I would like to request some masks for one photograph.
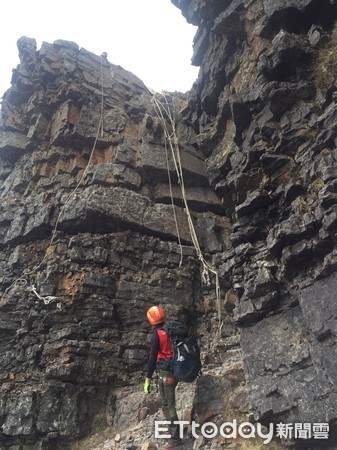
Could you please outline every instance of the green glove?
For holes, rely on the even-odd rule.
[[[144,388],[144,392],[147,394],[149,394],[151,390],[151,379],[147,378],[145,379]]]

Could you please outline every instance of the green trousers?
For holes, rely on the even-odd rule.
[[[167,383],[163,378],[174,378],[171,372],[163,370],[159,370],[159,390],[161,401],[162,410],[166,420],[171,422],[179,420],[177,415],[175,401],[175,395],[176,383],[175,385]],[[178,445],[183,442],[179,436],[179,426],[172,423],[169,427],[169,433],[171,436],[170,441],[173,444]]]

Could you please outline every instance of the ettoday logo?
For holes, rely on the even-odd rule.
[[[196,439],[201,436],[207,439],[212,439],[220,435],[229,439],[235,439],[239,436],[248,439],[258,436],[264,439],[264,444],[270,443],[273,437],[274,432],[274,428],[273,424],[270,424],[269,429],[267,433],[262,432],[265,427],[258,423],[254,425],[248,422],[245,422],[238,425],[237,420],[235,419],[230,422],[225,422],[219,426],[212,422],[207,422],[201,425],[192,420],[192,422],[186,421],[176,421],[172,422],[168,421],[155,421],[155,438],[167,439],[171,437],[168,433],[168,428],[172,423],[179,426],[179,437],[183,439],[184,427],[189,426],[191,427],[191,434]]]
[[[169,426],[173,424],[178,426],[180,438],[183,438],[184,428],[188,427],[191,431],[192,436],[196,439],[201,436],[207,439],[212,439],[220,435],[227,439],[235,439],[239,437],[246,439],[250,439],[260,437],[265,445],[270,443],[274,436],[281,439],[321,439],[325,440],[329,438],[329,423],[279,423],[275,425],[270,422],[269,427],[263,426],[259,423],[253,424],[249,422],[245,422],[240,424],[235,419],[229,422],[225,422],[219,426],[212,422],[207,422],[201,425],[195,422],[183,421],[155,421],[155,438],[167,439],[171,437],[168,433]]]

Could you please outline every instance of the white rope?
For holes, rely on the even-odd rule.
[[[32,292],[35,294],[38,299],[43,300],[44,304],[47,305],[56,300],[58,300],[58,297],[54,296],[48,296],[44,297],[39,294],[36,290],[35,286],[33,284],[31,287]]]
[[[62,216],[67,205],[75,194],[80,186],[87,173],[93,157],[96,147],[100,131],[103,137],[103,126],[104,104],[104,94],[103,63],[103,53],[101,57],[101,94],[100,117],[95,138],[88,161],[78,182],[72,192],[69,194],[60,210],[60,211],[57,217],[55,225],[53,229],[51,238],[47,247],[48,248],[52,246],[55,240],[58,228],[59,223]],[[6,293],[14,286],[20,281],[24,281],[27,286],[28,282],[25,277],[35,274],[45,261],[47,256],[46,251],[42,260],[30,270],[25,270],[20,277],[17,278],[10,286],[6,288],[5,293]],[[34,285],[31,285],[31,289],[38,298],[42,300],[49,297],[42,297],[38,294]],[[55,301],[58,297],[53,298]]]
[[[166,137],[165,135],[165,149],[166,155],[167,169],[169,184],[169,188],[170,192],[171,202],[173,213],[177,234],[180,251],[180,256],[179,269],[182,265],[183,259],[183,249],[181,241],[178,222],[177,218],[176,213],[173,196],[172,185],[170,170],[168,156],[168,151]]]
[[[75,194],[82,183],[83,180],[87,174],[88,169],[91,164],[92,158],[94,154],[98,139],[100,131],[101,133],[101,138],[103,135],[103,127],[104,105],[104,92],[103,88],[104,84],[103,73],[103,56],[101,56],[101,87],[102,85],[101,96],[100,117],[98,125],[94,143],[90,154],[89,159],[80,179],[75,187],[71,193],[70,193],[62,207],[56,221],[51,240],[48,247],[50,247],[53,243],[56,235],[58,224],[63,214],[64,210],[71,199]]]
[[[185,188],[182,165],[180,155],[179,141],[177,136],[174,118],[172,116],[170,106],[164,93],[159,95],[163,96],[163,100],[158,100],[156,92],[152,99],[156,113],[157,113],[163,127],[165,138],[169,143],[180,187],[187,217],[191,238],[197,254],[198,259],[201,261],[203,268],[202,274],[204,282],[208,284],[210,283],[210,273],[215,274],[217,312],[219,323],[218,332],[220,335],[223,324],[221,318],[221,296],[219,275],[217,270],[212,266],[208,262],[204,257],[199,243],[196,231],[194,226],[187,199]],[[165,114],[172,128],[172,133],[169,132],[164,115]]]
[[[105,57],[106,53],[103,53],[101,56],[101,137],[103,137],[104,129],[104,87],[103,68],[103,57]]]
[[[102,121],[102,117],[101,115],[99,122],[95,139],[90,155],[88,162],[84,170],[80,179],[77,184],[73,190],[68,196],[65,201],[61,209],[57,218],[56,223],[54,227],[52,237],[48,246],[49,247],[51,247],[54,242],[56,235],[59,222],[67,205],[75,194],[82,183],[83,180],[86,175],[92,159],[96,146],[98,140],[99,134],[101,127]],[[41,263],[43,262],[46,256],[45,256]]]
[[[179,267],[181,267],[183,259],[183,249],[181,241],[180,233],[179,228],[174,202],[173,196],[172,185],[170,170],[168,154],[167,139],[167,131],[166,124],[161,108],[154,101],[154,106],[157,113],[160,117],[161,123],[163,124],[165,132],[164,135],[165,148],[167,169],[171,202],[173,213],[177,234],[178,241],[180,249],[180,258]],[[155,99],[155,95],[154,93],[153,99]],[[177,167],[175,164],[175,166],[177,172]],[[175,163],[175,158],[174,161]]]

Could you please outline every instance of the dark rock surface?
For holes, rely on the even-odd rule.
[[[144,314],[148,306],[159,301],[169,313],[196,329],[201,338],[205,375],[195,385],[180,389],[179,411],[186,420],[232,419],[231,415],[264,423],[327,422],[330,426],[330,440],[310,442],[310,448],[334,448],[336,440],[336,285],[337,176],[336,79],[327,51],[337,48],[336,30],[337,4],[329,0],[231,0],[174,0],[189,22],[199,26],[194,43],[193,63],[200,66],[199,78],[187,95],[167,93],[168,104],[174,105],[187,199],[198,238],[206,259],[220,272],[222,328],[217,336],[217,312],[214,286],[203,283],[200,262],[193,246],[180,187],[171,156],[168,169],[163,126],[154,109],[152,94],[137,77],[70,42],[60,40],[36,50],[35,39],[21,38],[18,42],[20,64],[13,73],[12,88],[4,94],[0,127],[0,337],[0,449],[66,449],[71,441],[96,432],[98,424],[122,430],[156,413],[159,404],[140,395],[147,356],[148,328]],[[304,449],[307,443],[299,439],[294,445]],[[112,448],[126,449],[123,439]],[[213,445],[224,448],[220,438]]]
[[[329,445],[334,449],[336,415],[334,409],[337,386],[332,374],[336,359],[333,296],[336,266],[336,174],[334,168],[337,162],[335,107],[336,80],[333,69],[328,68],[328,51],[334,52],[337,47],[336,33],[337,7],[336,2],[308,0],[203,2],[197,0],[189,2],[172,1],[181,9],[187,20],[199,26],[194,45],[194,64],[200,65],[199,77],[190,92],[189,107],[183,112],[198,130],[197,139],[200,149],[206,158],[205,163],[211,185],[221,199],[233,226],[229,237],[232,247],[225,250],[218,261],[222,279],[228,281],[225,307],[241,330],[241,344],[248,392],[255,419],[264,422],[330,422],[332,438]],[[325,72],[334,74],[326,83],[321,82]],[[309,444],[321,449],[322,442]]]
[[[122,429],[138,420],[139,410],[124,418],[122,388],[128,387],[132,408],[136,397],[144,398],[139,382],[143,377],[148,354],[149,327],[145,315],[149,305],[160,302],[168,313],[186,321],[195,328],[207,305],[210,321],[205,323],[204,336],[211,329],[215,320],[215,294],[211,286],[202,291],[201,270],[190,234],[181,191],[170,154],[166,155],[163,128],[154,110],[151,94],[139,78],[67,41],[44,44],[38,52],[34,40],[22,37],[18,43],[21,62],[13,74],[13,86],[4,96],[1,127],[1,187],[0,275],[1,283],[0,318],[0,373],[1,385],[0,422],[0,449],[24,445],[28,448],[66,448],[69,442],[95,431],[96,421]],[[193,127],[180,119],[177,130],[181,145],[181,156],[186,194],[196,232],[204,254],[210,263],[225,243],[230,223],[226,217],[220,200],[209,186],[203,156],[198,151]],[[182,108],[186,98],[179,94],[167,98],[177,108]],[[140,409],[146,412],[149,405],[140,401]],[[98,131],[103,109],[103,129]],[[168,178],[168,169],[172,184],[172,200]]]

